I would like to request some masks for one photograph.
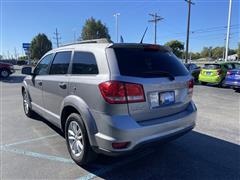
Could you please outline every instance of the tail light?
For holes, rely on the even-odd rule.
[[[102,95],[106,102],[110,103],[111,104],[122,104],[126,103],[143,102],[145,101],[144,91],[142,85],[140,84],[130,83],[118,81],[109,81],[99,84],[99,88]]]
[[[227,75],[231,75],[233,73],[231,71],[227,71]]]
[[[194,80],[192,79],[188,81],[188,93],[192,95],[193,94]]]
[[[220,68],[217,72],[217,75],[221,75],[222,74],[222,70]]]

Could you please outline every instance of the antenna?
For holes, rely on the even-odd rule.
[[[143,40],[148,29],[148,27],[146,27],[145,31],[140,42],[140,44],[142,44]]]

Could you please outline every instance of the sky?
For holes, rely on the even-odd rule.
[[[0,0],[1,21],[0,34],[1,49],[0,53],[6,56],[9,54],[15,54],[16,51],[18,55],[23,54],[22,43],[26,43],[31,42],[32,38],[39,33],[45,33],[53,43],[53,47],[56,47],[54,36],[55,29],[58,28],[61,38],[61,44],[74,42],[74,34],[79,37],[82,28],[86,19],[92,17],[100,20],[108,27],[110,35],[113,41],[116,41],[116,30],[114,13],[120,13],[119,20],[119,33],[123,38],[125,42],[139,42],[143,34],[146,27],[149,27],[143,42],[150,43],[154,43],[154,24],[147,21],[152,18],[147,14],[152,13],[156,13],[164,18],[157,26],[157,43],[162,44],[175,39],[185,42],[186,38],[187,15],[188,11],[187,3],[183,0],[88,0],[47,0]],[[191,0],[196,4],[192,6],[191,12],[190,39],[189,49],[193,52],[201,51],[204,46],[223,46],[226,35],[226,31],[229,0]],[[233,0],[232,8],[230,48],[237,48],[237,44],[240,39],[239,28],[240,30],[240,5],[239,0]]]

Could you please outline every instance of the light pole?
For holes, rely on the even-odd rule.
[[[118,16],[120,16],[120,13],[115,13],[114,16],[116,20],[116,41],[118,44]]]
[[[229,8],[228,19],[227,34],[226,40],[225,55],[225,63],[227,61],[228,57],[229,42],[230,30],[231,18],[232,4],[232,0],[229,0]]]

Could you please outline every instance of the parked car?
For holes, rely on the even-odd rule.
[[[189,64],[184,64],[185,66],[194,78],[195,82],[199,81],[198,80],[199,75],[201,70],[202,69],[195,64],[193,63],[187,63]]]
[[[224,84],[227,86],[229,86],[235,89],[240,89],[240,64],[238,68],[239,69],[233,69],[228,71],[225,79]]]
[[[23,105],[25,114],[30,117],[36,112],[60,128],[65,134],[68,150],[73,160],[79,165],[85,164],[93,160],[97,153],[101,153],[109,155],[119,155],[131,152],[144,144],[170,138],[177,137],[193,129],[195,125],[197,108],[192,100],[193,88],[193,79],[183,64],[179,61],[175,55],[166,48],[162,46],[147,44],[131,44],[125,43],[115,44],[103,39],[99,40],[84,41],[71,45],[65,46],[49,51],[39,62],[33,72],[31,67],[24,67],[21,72],[29,75],[24,79],[22,87]]]
[[[8,63],[4,63],[0,62],[0,77],[5,78],[10,77],[8,76],[15,72],[14,67],[13,65]]]
[[[227,71],[236,68],[234,67],[239,65],[239,63],[235,62],[225,62],[223,63],[210,63],[206,64],[203,66],[199,75],[199,82],[201,82],[201,84],[208,84],[206,83],[216,84],[220,86],[222,86],[226,75]]]

